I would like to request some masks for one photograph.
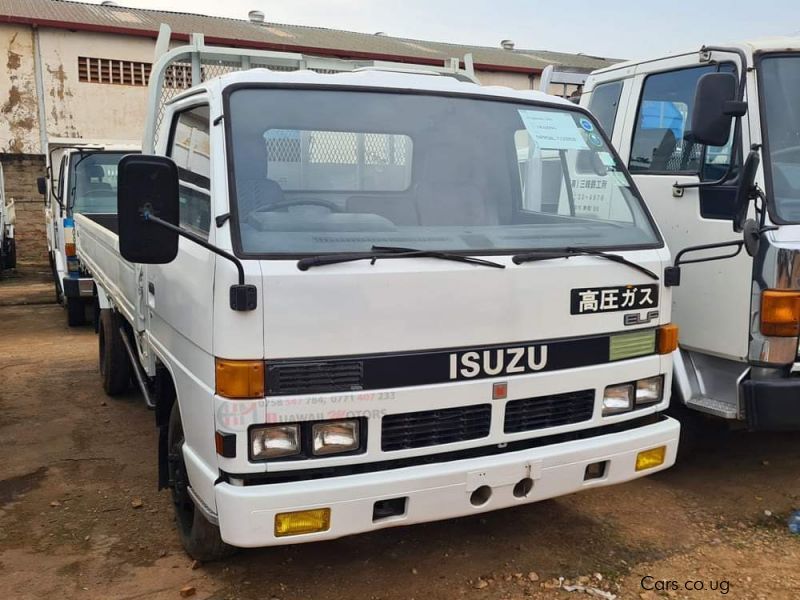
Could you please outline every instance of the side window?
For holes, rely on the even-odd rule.
[[[169,149],[169,155],[177,165],[180,179],[180,225],[185,228],[207,238],[210,227],[210,151],[209,128],[209,106],[202,106],[178,113],[173,123],[172,134]]]
[[[591,93],[588,108],[593,113],[608,136],[612,136],[616,117],[623,86],[623,80],[601,84],[595,87]]]
[[[702,75],[719,70],[735,73],[734,66],[728,63],[721,65],[709,65],[650,75],[645,80],[633,138],[629,166],[631,172],[646,173],[682,173],[691,174],[708,173],[713,178],[713,172],[721,169],[723,173],[730,161],[731,146],[706,148],[693,140],[690,126],[697,82]]]

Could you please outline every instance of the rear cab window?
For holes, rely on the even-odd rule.
[[[615,122],[623,87],[623,81],[612,81],[614,82],[603,83],[597,86],[592,90],[588,106],[588,108],[594,115],[605,133],[610,137],[613,135]]]

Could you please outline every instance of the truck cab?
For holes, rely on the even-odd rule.
[[[87,318],[94,319],[96,289],[91,279],[81,267],[75,252],[74,231],[74,215],[79,214],[103,214],[116,213],[117,162],[126,154],[139,151],[139,144],[134,142],[89,141],[70,139],[53,139],[48,143],[47,162],[47,176],[39,178],[39,189],[45,198],[45,218],[48,252],[57,301],[66,307],[68,325],[75,326],[83,324]]]
[[[704,47],[684,53],[636,62],[627,62],[593,73],[587,80],[581,104],[593,112],[619,152],[674,253],[690,247],[694,257],[682,270],[680,286],[672,288],[673,315],[682,332],[680,349],[675,353],[674,403],[758,430],[800,429],[800,385],[798,351],[800,321],[800,115],[792,103],[800,90],[800,39],[794,38]],[[735,255],[725,260],[705,261],[722,246]],[[719,139],[706,139],[705,130],[722,127]],[[716,80],[728,92],[708,95]]]
[[[7,198],[5,191],[5,183],[2,165],[0,165],[0,273],[6,269],[11,269],[16,267],[16,242],[14,232],[16,217],[13,199]]]
[[[160,430],[160,483],[172,491],[180,536],[189,555],[207,561],[235,547],[270,546],[322,540],[389,527],[475,514],[634,479],[670,467],[675,459],[680,424],[666,416],[676,331],[670,322],[670,293],[662,278],[671,256],[633,181],[589,112],[552,95],[481,86],[428,68],[347,66],[343,61],[316,62],[303,56],[207,47],[197,37],[189,47],[172,49],[154,64],[143,154],[121,160],[116,220],[76,215],[77,254],[97,283],[101,312],[99,338],[103,383],[108,394],[119,394],[136,380]],[[242,69],[205,81],[199,69],[195,88],[165,99],[159,85],[172,63],[210,65],[221,59]]]

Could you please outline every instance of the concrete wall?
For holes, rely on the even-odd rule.
[[[40,34],[40,52],[42,57],[46,128],[48,136],[114,139],[141,139],[146,113],[147,88],[142,86],[80,82],[78,72],[78,56],[146,62],[153,62],[154,43],[151,39],[100,33],[83,32],[79,33],[53,29],[41,29]]]
[[[15,233],[18,269],[37,268],[47,264],[46,236],[44,224],[43,198],[37,191],[36,178],[44,173],[45,165],[44,157],[40,155],[1,153],[0,159],[2,163],[5,181],[6,199],[14,199],[16,211],[16,222]]]
[[[0,152],[19,153],[39,153],[38,110],[34,72],[33,32],[31,27],[3,25],[0,29],[0,59],[5,58],[5,69],[0,67]]]

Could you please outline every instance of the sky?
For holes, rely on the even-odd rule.
[[[659,55],[672,51],[698,47],[704,43],[717,43],[781,35],[800,35],[800,0],[670,0],[666,2],[618,0],[275,0],[115,0],[118,5],[196,13],[245,19],[249,10],[261,10],[270,22],[315,26],[371,33],[381,31],[393,36],[498,47],[501,39],[512,39],[518,48],[550,50],[632,59]]]

